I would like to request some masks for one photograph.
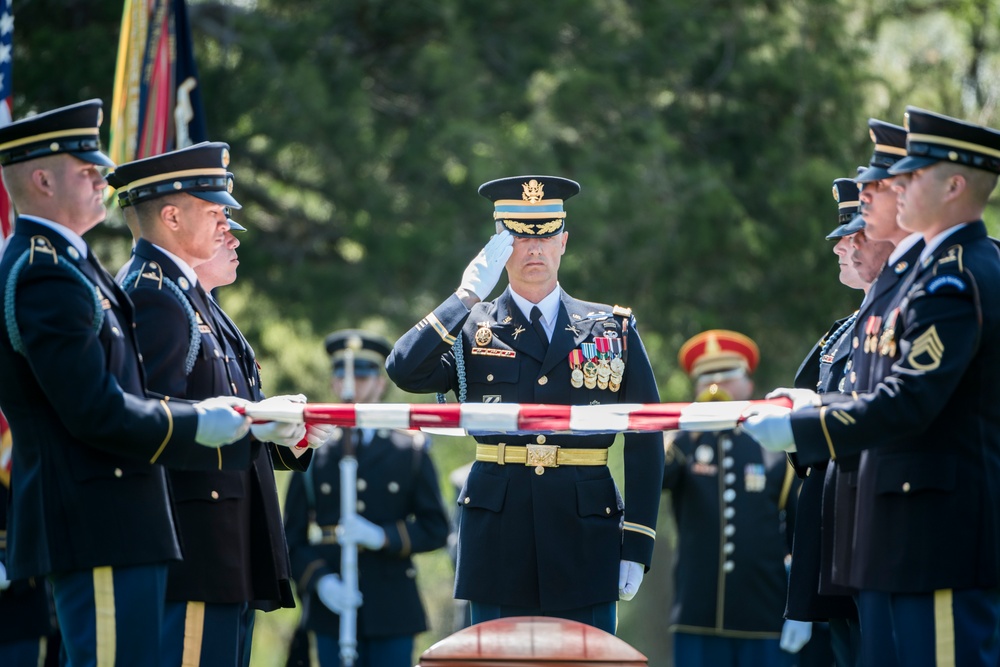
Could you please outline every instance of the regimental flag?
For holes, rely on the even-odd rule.
[[[12,459],[12,438],[9,425],[1,411],[0,414],[0,484],[7,487],[10,487],[10,479]],[[0,489],[0,493],[4,492]]]
[[[4,0],[2,14],[0,18],[0,126],[6,125],[12,121],[12,96],[13,92],[12,81],[12,49],[14,22],[12,6],[12,0]],[[0,181],[0,241],[10,235],[12,231],[12,209],[10,197]]]
[[[110,120],[109,156],[118,164],[182,148],[207,139],[202,103],[185,0],[125,0],[122,22]]]

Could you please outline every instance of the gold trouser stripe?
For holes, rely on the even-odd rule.
[[[786,473],[779,498],[778,508],[779,510],[784,510],[786,506],[790,491],[794,474],[794,470],[786,456]]]
[[[40,637],[39,640],[39,649],[38,654],[37,667],[44,667],[47,657],[48,646],[47,637]]]
[[[823,433],[824,434],[829,451],[831,460],[836,460],[836,455],[828,428],[826,422],[827,406],[821,406],[819,417]]]
[[[956,663],[955,638],[953,603],[953,589],[948,589],[934,591],[934,615],[936,663],[937,667],[954,667]]]
[[[185,618],[184,639],[182,657],[182,667],[199,667],[203,640],[205,609],[205,602],[187,602]]]
[[[96,634],[96,661],[97,667],[113,667],[116,663],[116,620],[113,569],[109,566],[93,568],[93,576]]]
[[[166,413],[167,419],[167,430],[166,435],[149,463],[155,463],[162,453],[165,447],[171,439],[173,430],[173,419],[171,410],[167,404],[167,400],[161,400],[160,403]]]
[[[317,639],[314,631],[308,631],[307,633],[309,657],[309,661],[310,667],[321,667],[319,659]]]
[[[608,449],[576,449],[558,448],[557,453],[557,465],[606,465],[608,458]],[[503,448],[504,454],[503,463],[525,464],[527,460],[527,447],[506,445]],[[497,445],[477,444],[476,453],[476,460],[485,462],[500,463],[498,456],[499,447]]]

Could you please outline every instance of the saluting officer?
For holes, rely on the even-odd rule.
[[[496,233],[465,270],[460,289],[397,341],[387,363],[390,378],[402,389],[413,392],[455,392],[460,402],[573,404],[659,403],[655,380],[630,309],[582,301],[568,295],[558,283],[558,269],[568,241],[563,202],[581,190],[577,182],[554,176],[518,176],[491,181],[480,186],[479,193],[493,201]],[[477,436],[476,462],[458,499],[462,506],[459,529],[456,598],[469,599],[472,623],[515,615],[546,615],[580,621],[614,633],[617,599],[632,599],[651,560],[664,458],[659,433],[627,433],[624,437],[626,507],[605,462],[615,435]],[[506,266],[510,286],[497,299],[485,302]]]
[[[916,264],[892,298],[874,335],[878,357],[870,391],[849,396],[807,394],[801,390],[782,391],[793,396],[798,409],[790,414],[774,411],[749,419],[745,427],[769,449],[797,448],[800,460],[808,463],[861,451],[850,583],[859,589],[859,598],[881,597],[890,610],[890,627],[878,640],[893,645],[900,665],[940,664],[996,665],[1000,654],[996,639],[1000,613],[1000,437],[995,425],[1000,417],[1000,348],[993,343],[1000,335],[1000,257],[980,218],[1000,171],[1000,132],[912,107],[908,108],[907,156],[888,168],[896,194],[899,226],[922,234],[926,244]],[[876,632],[862,621],[862,633]]]
[[[243,336],[207,291],[236,274],[218,276],[209,266],[209,285],[199,280],[198,267],[218,261],[231,261],[236,244],[226,210],[241,207],[231,192],[228,144],[209,142],[121,165],[115,170],[135,211],[139,236],[123,285],[135,304],[138,338],[151,389],[187,399],[226,394],[251,402],[262,398],[257,371]],[[183,561],[172,565],[168,574],[163,654],[163,665],[249,665],[254,611],[294,606],[273,468],[305,470],[311,457],[308,447],[296,447],[305,437],[305,426],[274,422],[253,425],[246,444],[253,464],[244,470],[203,472],[170,471],[170,479],[184,554]]]
[[[411,555],[444,547],[450,529],[442,500],[437,472],[429,454],[427,438],[420,432],[383,429],[336,429],[330,443],[317,452],[311,469],[291,478],[285,504],[286,532],[298,591],[304,607],[300,627],[306,630],[311,653],[318,655],[319,665],[339,666],[339,614],[356,600],[340,578],[341,555],[338,539],[348,533],[359,543],[358,576],[361,605],[357,612],[358,667],[411,667],[414,637],[428,628],[417,585],[416,570]],[[353,355],[354,402],[378,403],[388,385],[382,369],[391,346],[383,337],[359,329],[333,332],[324,342],[332,360],[334,394],[343,397],[348,349]],[[340,461],[344,453],[344,437],[352,437],[357,464],[357,513],[351,524],[341,524]]]
[[[224,401],[188,402],[147,396],[135,334],[132,302],[104,270],[81,235],[105,219],[103,169],[114,165],[99,149],[100,100],[92,100],[30,117],[0,128],[0,158],[4,181],[20,215],[0,263],[3,327],[0,337],[0,404],[10,423],[14,441],[11,501],[8,528],[7,572],[12,579],[49,576],[66,655],[71,664],[158,665],[167,563],[182,556],[162,466],[209,470],[246,468],[250,462],[247,447],[216,447],[242,438],[249,424]]]
[[[791,656],[778,646],[784,631],[790,651],[797,652],[811,637],[811,623],[783,620],[787,581],[785,562],[791,548],[791,527],[794,523],[794,501],[799,485],[786,457],[763,450],[748,436],[731,430],[705,433],[671,432],[664,436],[665,464],[663,487],[671,492],[679,540],[675,574],[675,597],[670,626],[674,634],[674,660],[676,665],[730,665],[746,667],[792,664]],[[749,400],[754,390],[751,375],[760,360],[757,345],[742,333],[725,330],[709,330],[692,337],[682,346],[677,359],[693,381],[698,400]]]

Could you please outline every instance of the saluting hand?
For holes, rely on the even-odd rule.
[[[474,294],[481,300],[485,300],[497,284],[504,268],[513,251],[513,237],[509,231],[505,229],[493,236],[487,244],[465,269],[459,290],[465,290]]]

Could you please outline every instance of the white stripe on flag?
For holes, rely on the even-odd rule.
[[[689,431],[713,431],[730,430],[737,426],[740,416],[750,405],[750,401],[726,401],[724,402],[705,402],[693,403],[681,410],[678,426],[680,430]]]
[[[356,404],[355,409],[355,426],[361,428],[389,428],[408,429],[412,428],[410,420],[410,404]]]
[[[629,425],[629,416],[632,411],[640,408],[642,404],[610,404],[608,405],[597,405],[571,406],[570,425],[571,431],[584,431],[615,432],[627,430]]]
[[[461,408],[461,415],[460,420],[461,426],[470,432],[512,432],[518,430],[518,418],[521,405],[508,403],[481,404],[477,403],[462,403]]]

